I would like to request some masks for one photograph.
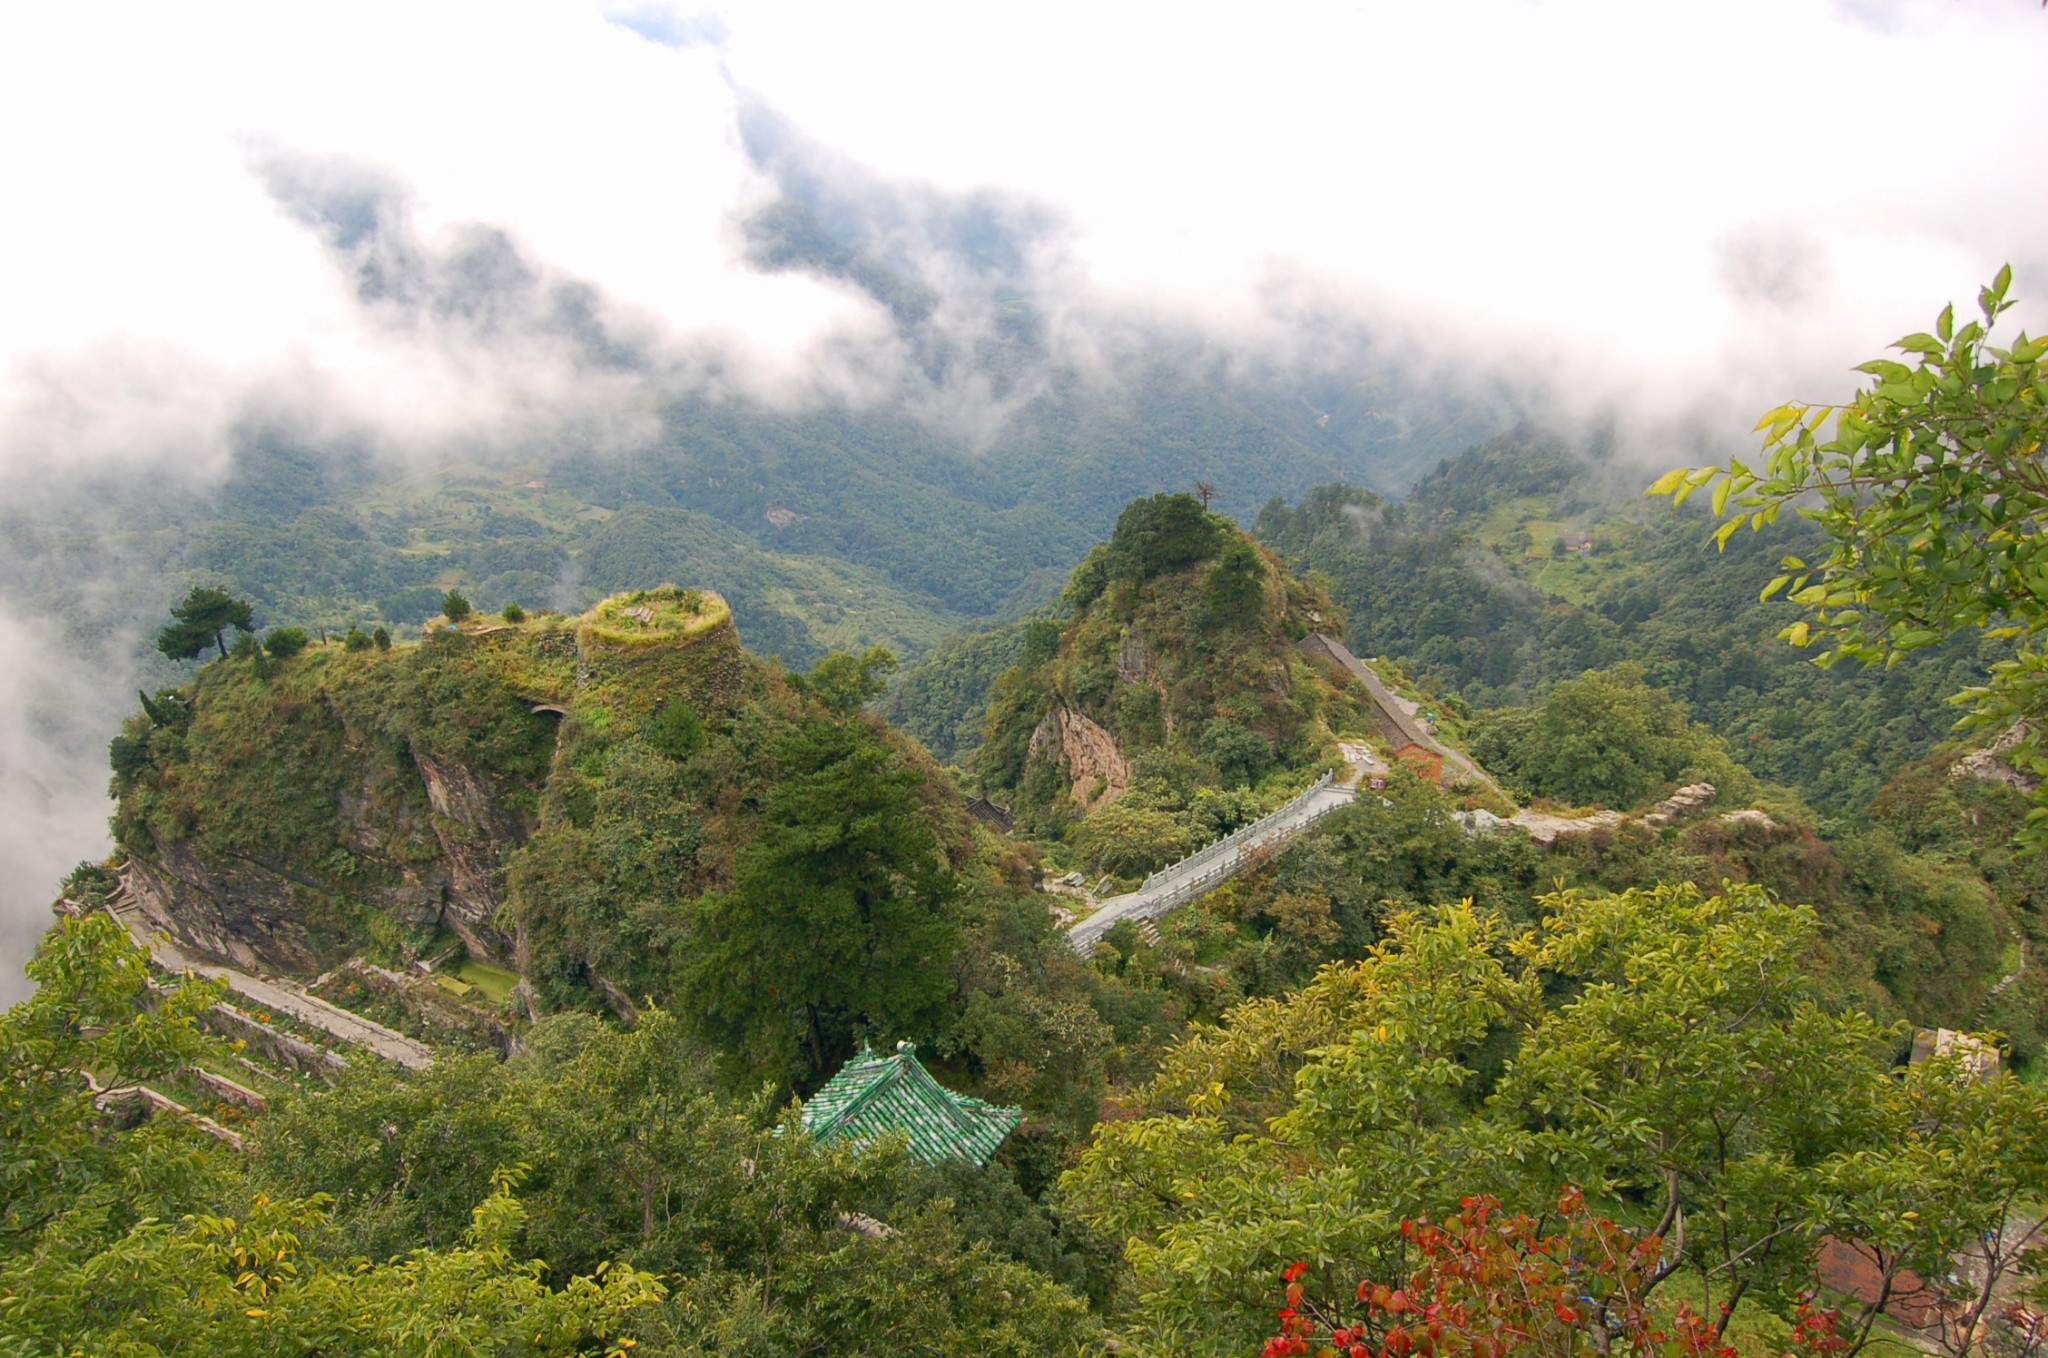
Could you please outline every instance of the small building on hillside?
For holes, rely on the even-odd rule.
[[[1429,782],[1441,783],[1444,758],[1443,749],[1422,720],[1406,711],[1398,698],[1367,670],[1370,680],[1366,686],[1373,700],[1369,715],[1372,726],[1384,741],[1393,760]]]
[[[1021,1108],[999,1106],[945,1089],[917,1061],[913,1044],[900,1042],[894,1055],[883,1057],[864,1047],[801,1107],[803,1128],[821,1143],[848,1141],[859,1147],[896,1132],[906,1137],[910,1154],[929,1163],[960,1159],[984,1166],[1022,1119]]]
[[[1011,833],[1014,827],[1015,817],[1011,808],[994,802],[985,796],[977,794],[966,801],[965,808],[969,813],[1005,834]]]
[[[1385,741],[1393,759],[1429,782],[1442,782],[1443,749],[1417,719],[1402,709],[1398,701],[1381,686],[1376,686],[1372,725]]]

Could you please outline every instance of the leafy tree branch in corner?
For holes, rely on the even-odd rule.
[[[1954,695],[1969,711],[1963,727],[2005,726],[2048,710],[2048,469],[2041,458],[2048,427],[2048,339],[2020,333],[2004,348],[1991,343],[1999,318],[2013,306],[2009,265],[1978,295],[1979,318],[1957,325],[1953,304],[1942,311],[1932,331],[1909,334],[1892,345],[1907,361],[1879,357],[1857,367],[1875,380],[1841,405],[1788,403],[1763,415],[1764,463],[1674,469],[1647,491],[1681,502],[1698,490],[1710,491],[1720,545],[1745,524],[1755,531],[1789,509],[1821,526],[1831,546],[1817,561],[1788,555],[1762,597],[1784,593],[1811,614],[1779,633],[1796,646],[1820,645],[1819,665],[1848,660],[1890,666],[1967,628],[2016,641],[2015,655],[1992,666],[1988,681]],[[2030,728],[2006,758],[2036,774],[2048,770],[2038,731]],[[2022,836],[2033,848],[2048,845],[2048,798],[2043,798]]]

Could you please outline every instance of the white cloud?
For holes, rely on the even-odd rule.
[[[2048,68],[2048,17],[2030,2],[1894,5],[1881,25],[1818,0],[1742,0],[1703,7],[1606,2],[1425,5],[1388,1],[1247,11],[1214,7],[807,6],[726,11],[734,76],[792,117],[882,171],[962,188],[994,182],[1040,196],[1073,214],[1079,254],[1101,288],[1169,301],[1226,328],[1250,323],[1260,284],[1278,267],[1409,322],[1440,351],[1511,364],[1567,357],[1577,380],[1615,391],[1720,389],[1732,369],[1812,364],[1832,375],[1978,285],[2007,258],[2038,265],[2037,294],[2048,294],[2048,155],[2038,135],[2038,72]],[[1805,244],[1812,274],[1805,297],[1762,313],[1724,286],[1726,242],[1791,228]]]
[[[431,249],[473,222],[503,228],[531,259],[591,283],[663,346],[666,380],[698,380],[713,350],[724,378],[775,394],[867,392],[894,360],[879,311],[848,288],[742,266],[734,221],[776,190],[747,160],[736,124],[736,81],[821,143],[885,179],[952,192],[1002,189],[1064,218],[1055,273],[1083,312],[1130,303],[1200,320],[1229,340],[1284,341],[1290,320],[1267,309],[1277,279],[1359,313],[1442,362],[1540,372],[1552,387],[1678,408],[1699,392],[1746,409],[1774,382],[1825,383],[2009,259],[2048,279],[2048,165],[2029,104],[2048,59],[2048,17],[2024,0],[1844,7],[1814,0],[1659,6],[1612,0],[1434,6],[1377,1],[1247,11],[1163,6],[729,5],[714,12],[634,6],[629,29],[590,5],[13,7],[0,23],[0,117],[24,134],[0,142],[0,176],[14,205],[0,262],[0,459],[38,468],[136,449],[217,461],[220,431],[246,401],[310,402],[325,420],[357,418],[397,443],[500,436],[559,398],[581,415],[593,398],[552,356],[376,326],[313,234],[278,207],[251,166],[273,152],[370,168],[407,189],[416,237]],[[1797,273],[1760,299],[1757,269]]]
[[[7,304],[0,316],[0,462],[36,467],[139,451],[217,462],[225,426],[244,402],[310,399],[322,413],[358,416],[399,442],[498,430],[566,380],[518,350],[483,354],[439,334],[395,333],[366,317],[316,237],[272,200],[256,167],[278,152],[369,167],[409,190],[412,230],[433,249],[472,222],[502,226],[529,255],[590,283],[668,331],[732,355],[727,366],[778,387],[801,382],[811,349],[838,331],[874,327],[872,308],[839,290],[789,277],[762,277],[737,263],[733,213],[768,193],[737,145],[732,92],[709,55],[666,51],[578,9],[528,13],[496,7],[337,6],[324,10],[258,5],[173,14],[160,8],[8,10],[0,36],[0,120],[36,133],[0,141],[0,176],[14,205],[0,262]]]
[[[115,645],[89,661],[67,650],[63,638],[47,625],[22,619],[0,606],[0,1007],[15,1002],[28,991],[22,966],[51,918],[49,907],[65,874],[81,859],[104,855],[108,844],[105,748],[120,714],[107,693],[126,693],[132,667]]]

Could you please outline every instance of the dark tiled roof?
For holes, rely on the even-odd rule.
[[[985,796],[977,795],[966,801],[966,808],[970,813],[988,823],[995,825],[1008,834],[1014,827],[1014,814],[1011,808],[994,802]]]
[[[906,1136],[910,1153],[930,1163],[957,1158],[984,1165],[1022,1118],[1021,1108],[999,1106],[945,1089],[925,1071],[907,1042],[893,1056],[881,1057],[865,1048],[803,1105],[801,1113],[804,1128],[822,1143],[849,1139],[862,1145],[891,1132]]]

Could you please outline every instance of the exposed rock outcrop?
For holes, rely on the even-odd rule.
[[[1471,834],[1495,833],[1511,827],[1527,833],[1536,844],[1548,848],[1560,840],[1635,823],[1654,830],[1697,817],[1717,793],[1713,784],[1703,783],[1682,788],[1640,819],[1612,810],[1600,810],[1581,816],[1565,816],[1529,809],[1506,819],[1481,809],[1456,813]],[[1727,812],[1702,823],[1702,827],[1717,826],[1774,834],[1786,828],[1764,811],[1752,808]]]
[[[532,831],[506,791],[454,761],[417,754],[425,807],[369,796],[360,788],[345,788],[336,803],[338,837],[360,865],[376,865],[384,871],[332,881],[306,862],[289,864],[230,854],[203,855],[192,841],[158,842],[151,852],[130,852],[122,881],[148,921],[194,953],[262,974],[303,975],[320,971],[353,948],[352,915],[366,909],[422,931],[445,923],[480,958],[508,959],[513,944],[494,923],[500,904],[499,877],[506,858]]]
[[[447,909],[441,918],[477,957],[508,957],[512,944],[494,924],[500,904],[498,880],[506,856],[533,832],[526,819],[487,783],[462,765],[415,750],[415,756],[433,812],[433,829],[441,847]]]
[[[1144,637],[1135,630],[1127,631],[1119,644],[1116,662],[1118,676],[1126,681],[1157,686],[1156,662],[1149,646]]]
[[[1733,827],[1746,827],[1767,833],[1782,831],[1784,826],[1761,809],[1749,808],[1725,813],[1715,818],[1713,823]]]
[[[163,845],[155,859],[131,855],[122,871],[122,882],[149,923],[192,950],[246,969],[273,972],[315,971],[336,942],[316,926],[293,888],[309,886],[306,880],[246,859],[227,859],[215,866],[205,862],[185,843]],[[328,895],[331,889],[327,883],[313,883],[309,888]]]
[[[145,919],[196,958],[286,977],[319,973],[361,950],[366,932],[400,953],[446,927],[474,958],[511,963],[524,979],[528,960],[514,924],[508,866],[541,828],[555,755],[580,718],[635,727],[670,700],[683,699],[705,723],[737,704],[753,672],[725,602],[712,592],[665,586],[611,597],[575,620],[542,614],[520,626],[491,619],[434,629],[421,645],[302,658],[289,680],[230,662],[203,672],[175,726],[132,724],[116,824],[127,888]],[[532,990],[521,981],[520,1002],[531,1008]]]
[[[2024,793],[2032,793],[2041,786],[2039,777],[2016,768],[2006,757],[2030,735],[2029,723],[2022,720],[2014,723],[1987,748],[1963,757],[1949,768],[1951,778],[1967,778],[2004,784]]]
[[[1597,811],[1583,817],[1568,817],[1532,810],[1523,810],[1505,822],[1524,830],[1539,846],[1550,847],[1560,838],[1591,833],[1597,830],[1617,826],[1627,819],[1622,813],[1610,810]]]
[[[1717,794],[1717,787],[1709,782],[1702,782],[1680,788],[1669,797],[1659,803],[1642,818],[1642,823],[1651,828],[1661,828],[1697,817],[1711,804]]]
[[[1029,757],[1033,762],[1056,761],[1071,782],[1070,797],[1075,804],[1085,810],[1108,804],[1129,788],[1130,768],[1111,733],[1083,714],[1063,705],[1042,719],[1033,732],[1029,745]]]

